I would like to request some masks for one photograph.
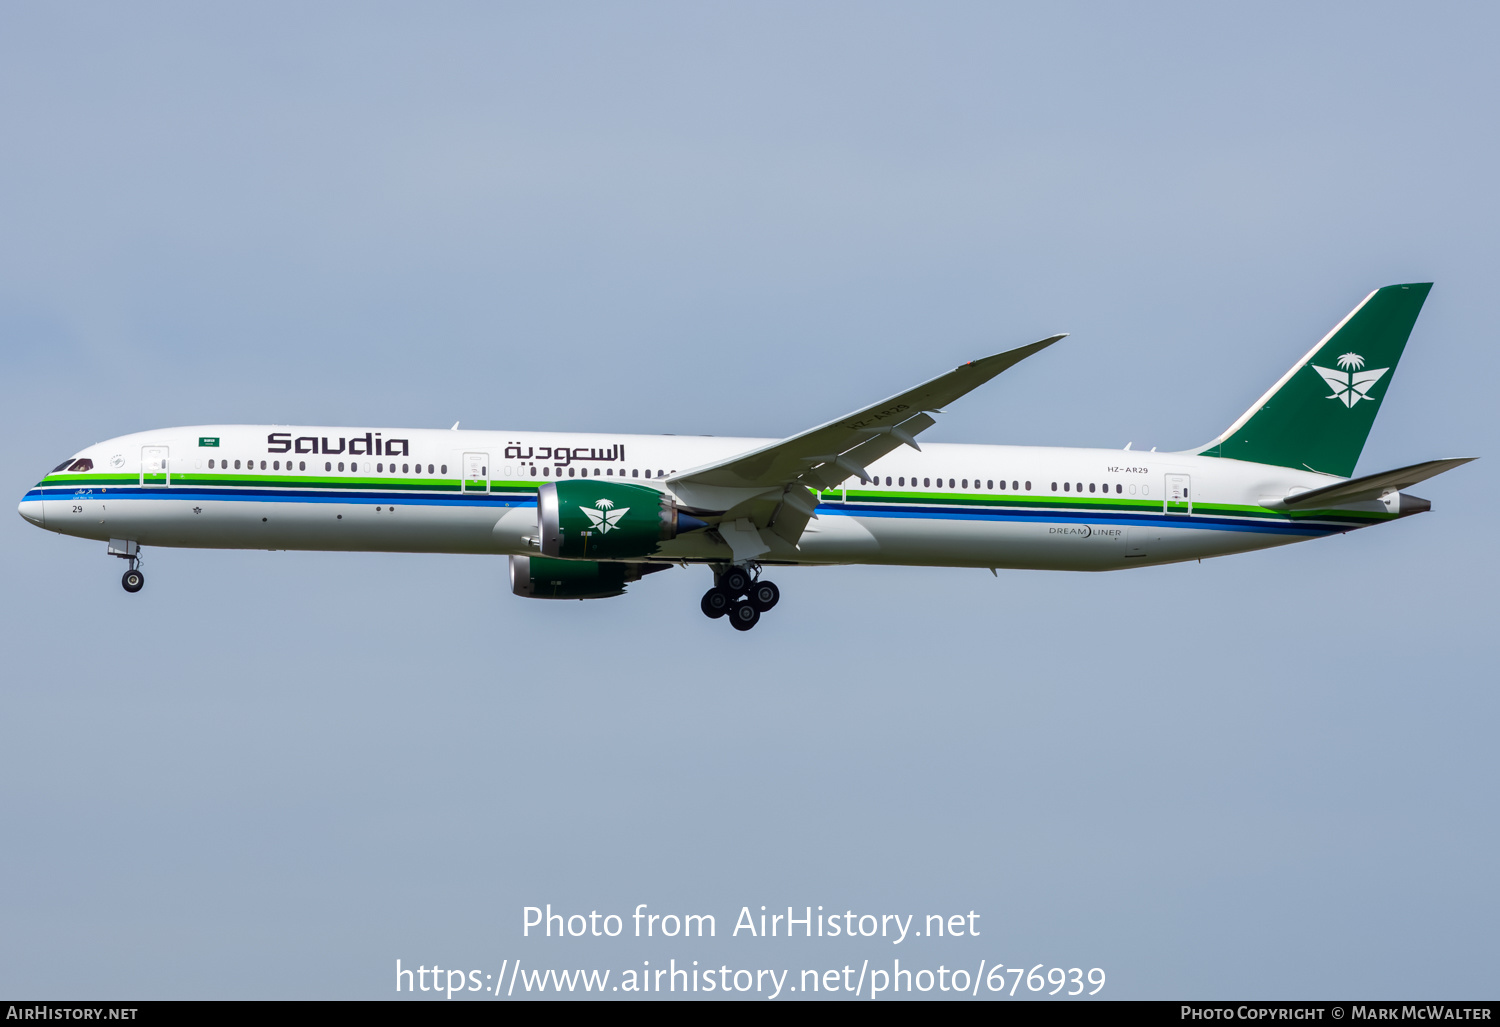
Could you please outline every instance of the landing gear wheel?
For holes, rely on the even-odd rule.
[[[761,613],[767,612],[779,602],[779,588],[770,581],[762,580],[753,584],[749,590],[748,601]]]
[[[718,585],[721,589],[735,598],[745,594],[749,590],[751,583],[750,573],[742,567],[731,567],[721,574]]]
[[[729,613],[734,600],[718,588],[712,588],[702,596],[700,607],[705,616],[714,619],[722,617]]]
[[[130,569],[125,572],[122,578],[122,585],[125,591],[129,593],[135,593],[140,591],[144,584],[144,577],[141,571],[137,569]]]
[[[753,604],[747,601],[741,601],[734,604],[730,611],[730,622],[735,629],[741,631],[748,631],[756,625],[760,618],[760,611],[755,608]]]

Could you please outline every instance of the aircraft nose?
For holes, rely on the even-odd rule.
[[[25,520],[39,527],[44,527],[44,510],[43,503],[39,500],[27,498],[22,500],[18,507],[18,511]]]

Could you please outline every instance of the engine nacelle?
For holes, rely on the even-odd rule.
[[[649,573],[668,568],[668,564],[635,564],[551,559],[542,557],[510,556],[511,587],[514,594],[529,598],[558,599],[584,599],[613,597],[624,593],[626,585]]]
[[[707,527],[707,523],[680,511],[671,495],[642,485],[591,479],[551,482],[538,488],[538,535],[542,554],[547,557],[594,560],[631,559],[654,555],[662,542],[675,538],[680,533]]]

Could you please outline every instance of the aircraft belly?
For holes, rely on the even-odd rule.
[[[1127,533],[1125,562],[1132,565],[1161,564],[1229,555],[1275,547],[1307,539],[1314,536],[1246,530],[1217,530],[1206,528],[1146,524],[1130,526]]]
[[[881,543],[870,529],[867,519],[841,515],[820,515],[818,520],[810,521],[797,543],[796,551],[800,560],[815,563],[875,563],[884,562],[881,558]]]
[[[879,541],[879,563],[949,566],[1089,570],[1115,569],[1123,564],[1124,530],[1114,525],[1030,522],[1017,520],[969,520],[934,518],[864,518],[871,534]]]
[[[1096,571],[1206,558],[1272,547],[1302,540],[1309,536],[1169,524],[1130,524],[1109,522],[996,520],[927,518],[835,518],[861,521],[878,545],[875,554],[848,557],[862,562],[922,565]]]
[[[264,502],[195,498],[122,501],[113,507],[99,537],[127,537],[145,546],[283,550],[434,552],[486,554],[507,551],[493,529],[505,509],[485,506],[459,507],[414,504],[400,505],[361,503]]]

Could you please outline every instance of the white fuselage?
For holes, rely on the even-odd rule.
[[[27,519],[51,531],[97,540],[129,540],[142,546],[426,552],[535,555],[537,486],[582,477],[649,485],[666,492],[671,475],[749,451],[772,440],[742,438],[283,426],[213,425],[148,431],[105,441],[75,454],[91,468],[54,471],[28,492],[19,509]],[[1105,570],[1244,552],[1347,530],[1397,516],[1390,503],[1366,502],[1311,516],[1278,513],[1261,504],[1343,479],[1306,471],[1182,453],[924,443],[920,452],[905,447],[869,465],[873,485],[852,478],[820,495],[816,515],[794,545],[763,532],[770,549],[761,562],[908,564],[973,567]],[[733,554],[716,533],[698,531],[667,541],[647,561],[729,562]]]

